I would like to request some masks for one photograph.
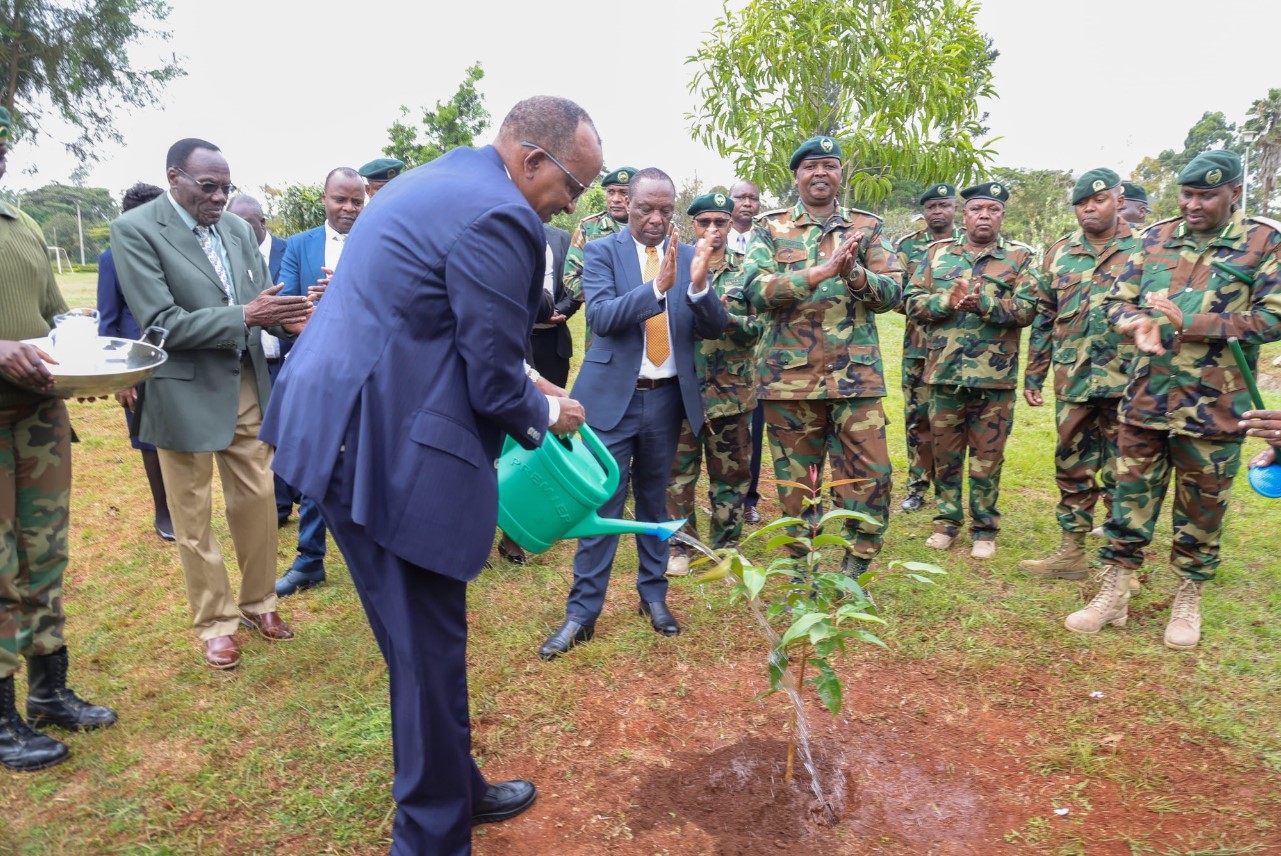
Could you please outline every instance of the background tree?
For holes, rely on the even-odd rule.
[[[995,177],[1007,186],[1011,194],[1001,231],[1004,236],[1032,245],[1040,252],[1077,226],[1072,207],[1069,203],[1071,189],[1075,180],[1070,172],[1055,170],[1035,170],[1000,168],[994,171]]]
[[[269,186],[264,186],[264,193],[269,231],[280,237],[286,237],[322,225],[326,218],[322,200],[323,184],[292,184],[280,189]]]
[[[384,154],[404,161],[409,168],[431,161],[455,147],[473,145],[475,138],[489,126],[490,115],[484,106],[484,97],[475,86],[485,76],[481,66],[478,62],[466,70],[466,77],[450,100],[446,102],[437,102],[435,111],[423,110],[421,141],[419,129],[398,119],[388,129],[390,144],[383,149]],[[403,104],[400,109],[403,117],[408,119],[411,110]]]
[[[1247,113],[1247,119],[1242,128],[1256,135],[1250,146],[1250,169],[1254,176],[1250,184],[1262,188],[1255,196],[1256,206],[1247,205],[1247,211],[1257,210],[1266,217],[1270,212],[1277,174],[1281,167],[1281,88],[1270,88],[1266,98],[1256,100]]]
[[[165,83],[185,73],[174,62],[153,67],[138,67],[131,61],[130,48],[148,39],[168,40],[171,34],[154,26],[164,23],[172,9],[162,0],[0,0],[0,103],[11,111],[19,133],[38,138],[53,115],[79,130],[79,136],[64,145],[81,162],[97,160],[99,143],[123,141],[114,124],[114,115],[122,105],[145,108],[156,103]]]
[[[78,263],[80,259],[80,232],[84,235],[83,255],[87,263],[92,263],[107,246],[109,224],[120,212],[108,189],[59,184],[54,183],[18,195],[18,205],[40,225],[49,244],[64,247],[71,259]],[[79,207],[79,223],[77,219],[77,203]]]
[[[978,5],[972,0],[865,0],[830,4],[796,0],[751,0],[739,11],[725,3],[722,16],[695,54],[686,61],[697,68],[689,87],[702,106],[687,116],[695,137],[734,163],[736,172],[787,201],[793,189],[787,161],[800,141],[821,133],[838,138],[852,167],[846,171],[853,198],[871,204],[885,199],[898,179],[969,181],[993,154],[974,140],[983,133],[977,100],[994,95],[990,65],[996,55],[974,21]]]
[[[570,214],[559,212],[551,219],[550,224],[572,234],[574,230],[582,219],[600,212],[606,210],[606,197],[605,192],[599,184],[593,184],[583,193],[576,205],[574,213]]]
[[[1228,121],[1224,113],[1206,111],[1189,130],[1181,150],[1167,149],[1155,156],[1144,158],[1132,173],[1131,180],[1141,184],[1148,192],[1153,221],[1178,215],[1177,190],[1176,177],[1198,153],[1211,149],[1226,149],[1240,153],[1244,151],[1235,124]]]

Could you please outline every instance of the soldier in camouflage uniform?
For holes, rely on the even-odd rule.
[[[0,376],[0,765],[19,771],[40,769],[63,761],[70,752],[65,744],[33,730],[16,710],[15,675],[24,656],[28,667],[27,715],[33,725],[52,723],[71,730],[112,725],[117,716],[106,708],[88,704],[66,686],[68,658],[63,637],[62,579],[68,560],[68,526],[71,479],[70,426],[64,401],[46,395],[53,381],[44,352],[20,340],[47,335],[54,316],[67,310],[47,258],[44,239],[37,225],[17,209],[0,200]],[[0,177],[6,166],[9,137],[9,113],[0,107]]]
[[[970,514],[974,541],[970,556],[985,559],[993,557],[1000,516],[997,506],[1005,445],[1012,427],[1019,346],[1019,328],[1031,323],[1035,311],[1034,280],[1029,273],[1034,250],[999,233],[1009,192],[1000,182],[989,182],[962,190],[964,236],[931,244],[924,259],[912,273],[905,300],[908,315],[925,325],[928,354],[924,376],[929,390],[935,485],[939,508],[927,546],[940,550],[950,547],[963,522],[962,483],[967,447],[969,452]]]
[[[743,255],[726,248],[734,202],[722,193],[708,193],[694,199],[686,212],[693,220],[695,241],[706,238],[712,246],[709,268],[713,288],[727,310],[730,325],[719,339],[701,340],[693,353],[706,421],[700,438],[694,434],[687,420],[683,420],[666,499],[669,518],[688,518],[686,532],[697,537],[695,497],[702,459],[706,458],[711,503],[710,542],[715,549],[735,545],[742,533],[744,507],[751,479],[751,417],[756,405],[755,345],[759,337],[759,325],[744,292]],[[688,574],[689,560],[687,550],[674,544],[669,560],[667,575]]]
[[[631,179],[637,170],[631,167],[621,167],[609,173],[600,181],[606,195],[607,210],[582,219],[571,235],[570,244],[565,256],[563,282],[570,299],[580,306],[583,302],[582,277],[584,265],[584,248],[588,242],[624,231],[628,218],[628,189]],[[586,327],[584,351],[590,346],[592,338],[590,327]]]
[[[777,479],[812,486],[811,468],[821,475],[825,458],[830,456],[834,481],[853,480],[832,488],[840,507],[869,515],[873,520],[847,520],[846,532],[854,547],[841,566],[846,573],[859,574],[878,552],[887,522],[891,488],[891,471],[881,399],[886,394],[874,314],[894,310],[901,300],[901,269],[876,215],[837,205],[842,185],[841,149],[834,139],[825,136],[806,140],[790,158],[801,200],[795,207],[762,213],[757,221],[747,257],[747,292],[762,321],[762,340],[758,350],[760,381],[758,396],[763,407]],[[778,484],[780,501],[787,515],[802,516],[804,491]]]
[[[1130,224],[1138,233],[1145,229],[1146,220],[1150,210],[1147,192],[1140,184],[1129,182],[1122,182],[1123,199],[1120,209],[1120,217]]]
[[[929,422],[928,385],[923,381],[927,352],[922,324],[907,315],[905,323],[901,373],[904,402],[904,419],[909,468],[906,497],[900,505],[904,511],[912,512],[920,509],[933,476],[933,458],[931,450],[931,431]],[[917,201],[922,205],[926,227],[903,236],[895,245],[903,272],[903,285],[906,290],[911,272],[924,257],[928,246],[935,241],[961,238],[962,232],[955,224],[956,204],[956,188],[950,184],[941,183],[928,188]]]
[[[1114,488],[1118,408],[1134,355],[1134,345],[1111,329],[1102,305],[1122,269],[1135,258],[1139,239],[1118,212],[1122,194],[1119,175],[1105,167],[1084,173],[1073,188],[1072,203],[1080,228],[1056,242],[1046,253],[1037,278],[1037,314],[1032,328],[1023,397],[1034,407],[1043,406],[1042,388],[1053,365],[1058,436],[1055,456],[1056,480],[1061,495],[1056,517],[1062,532],[1061,545],[1045,559],[1020,561],[1019,567],[1030,574],[1063,579],[1084,579],[1090,567],[1083,543],[1093,526],[1095,504],[1102,498],[1110,516]]]
[[[1233,478],[1237,473],[1243,433],[1239,422],[1251,406],[1248,390],[1227,342],[1238,337],[1252,366],[1261,344],[1281,339],[1281,223],[1246,215],[1238,208],[1242,191],[1240,157],[1230,152],[1212,151],[1196,156],[1178,176],[1180,216],[1154,224],[1142,236],[1141,251],[1121,272],[1105,304],[1110,321],[1120,333],[1132,337],[1139,351],[1121,404],[1115,512],[1104,527],[1109,544],[1099,553],[1104,563],[1098,592],[1087,606],[1065,619],[1068,630],[1094,634],[1107,624],[1125,625],[1130,594],[1129,579],[1143,563],[1172,474],[1175,482],[1171,560],[1180,581],[1164,636],[1165,646],[1178,650],[1194,649],[1200,638],[1202,586],[1218,569],[1221,528]]]

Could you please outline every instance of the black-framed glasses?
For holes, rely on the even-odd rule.
[[[695,217],[694,223],[703,228],[713,227],[724,228],[730,224],[731,219],[727,217]]]
[[[571,193],[571,201],[575,201],[589,188],[580,181],[553,155],[546,149],[540,145],[529,141],[520,141],[521,146],[535,149],[541,152],[567,176],[578,186],[578,191]]]
[[[232,184],[220,184],[213,182],[201,182],[181,168],[174,167],[176,171],[186,176],[196,184],[203,193],[211,195],[220,189],[227,196],[232,195],[237,189],[236,185]]]

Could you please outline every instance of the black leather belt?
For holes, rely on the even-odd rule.
[[[656,379],[640,378],[636,384],[636,388],[640,390],[650,390],[665,386],[672,384],[678,383],[678,377],[672,377],[660,378]]]

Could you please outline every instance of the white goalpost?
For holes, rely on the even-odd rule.
[[[65,268],[66,272],[71,272],[73,268],[68,254],[64,248],[57,246],[47,246],[50,262],[56,265],[58,273],[63,273]]]

